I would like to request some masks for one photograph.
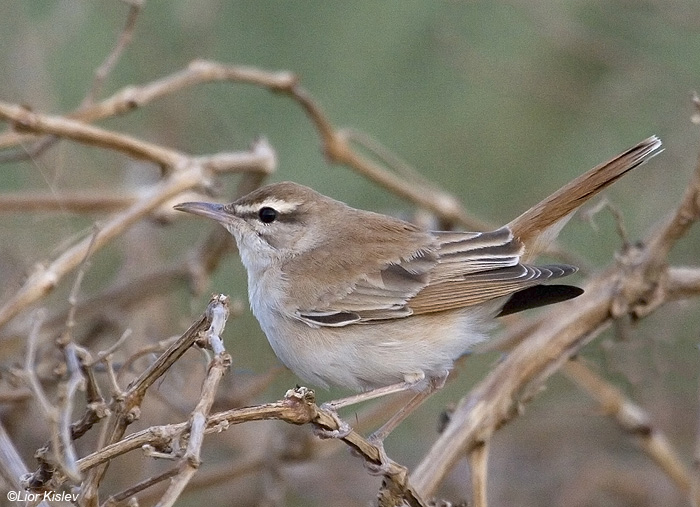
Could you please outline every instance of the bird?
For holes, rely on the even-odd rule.
[[[575,272],[578,268],[565,264],[534,265],[531,260],[551,242],[578,207],[625,174],[660,152],[661,141],[654,135],[575,179],[502,227],[487,232],[430,231],[394,217],[354,208],[294,182],[273,183],[259,188],[229,204],[206,202],[187,202],[176,205],[174,209],[209,218],[224,226],[235,237],[241,261],[247,272],[249,301],[253,312],[277,357],[301,379],[318,387],[339,386],[358,393],[328,405],[334,409],[399,391],[414,390],[414,397],[374,435],[379,442],[431,393],[442,387],[456,359],[487,338],[497,317],[574,298],[583,292],[573,285],[546,284]]]

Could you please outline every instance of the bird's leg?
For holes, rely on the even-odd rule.
[[[337,411],[338,409],[391,394],[402,392],[411,388],[424,379],[423,374],[412,377],[408,377],[402,382],[378,388],[351,396],[323,403],[320,408],[330,413],[334,418],[338,424],[339,430],[326,430],[319,428],[314,428],[314,434],[320,438],[342,438],[348,434],[351,430],[350,426],[338,416]]]
[[[403,407],[396,413],[381,427],[368,437],[368,441],[377,448],[380,457],[381,465],[377,465],[365,463],[366,468],[373,474],[381,475],[385,475],[393,462],[386,453],[384,447],[383,442],[388,435],[407,417],[415,410],[433,393],[443,387],[448,375],[429,379],[428,383],[423,390],[419,392]]]
[[[431,395],[436,391],[443,387],[447,377],[446,373],[444,376],[430,378],[424,389],[419,392],[404,406],[396,413],[382,426],[371,435],[368,439],[374,444],[381,443],[399,424],[415,410]]]
[[[381,397],[410,389],[423,379],[422,378],[415,380],[407,380],[394,384],[374,389],[336,400],[323,403],[322,408],[330,410],[334,410]]]

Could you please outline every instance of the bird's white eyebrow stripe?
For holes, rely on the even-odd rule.
[[[285,201],[272,197],[270,197],[260,202],[251,204],[238,204],[234,206],[237,212],[242,214],[249,213],[257,213],[262,207],[270,207],[283,214],[295,211],[301,203]]]

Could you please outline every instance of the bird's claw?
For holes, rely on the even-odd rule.
[[[351,426],[340,418],[336,410],[331,406],[327,404],[322,404],[320,408],[331,416],[337,424],[337,429],[331,430],[322,427],[318,425],[314,425],[313,433],[318,437],[324,439],[340,439],[346,437],[352,430]]]
[[[373,475],[388,475],[395,472],[395,462],[389,458],[384,448],[383,441],[372,436],[370,436],[367,441],[375,447],[379,455],[379,464],[378,464],[365,460],[364,464],[369,473]]]

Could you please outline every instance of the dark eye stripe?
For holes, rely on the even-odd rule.
[[[242,212],[234,208],[232,212],[241,218],[265,224],[269,224],[278,222],[289,223],[295,223],[300,221],[303,215],[296,210],[288,212],[281,212],[272,207],[263,207],[257,210],[246,210]],[[268,222],[265,222],[261,216],[264,209],[273,210],[276,214],[275,219]]]

